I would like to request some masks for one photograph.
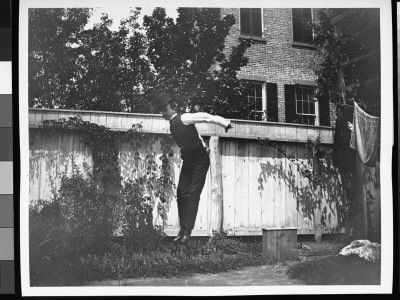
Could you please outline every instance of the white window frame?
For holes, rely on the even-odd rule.
[[[314,11],[312,7],[311,9],[311,21],[313,24],[314,20]],[[312,36],[314,42],[315,35],[314,32],[314,28],[312,28]]]
[[[315,86],[303,85],[296,84],[295,87],[295,99],[296,111],[296,115],[303,116],[311,116],[315,117],[315,121],[314,124],[315,126],[319,126],[319,106],[315,96],[316,88]],[[298,103],[297,92],[298,88],[304,88],[309,89],[313,91],[313,98],[312,96],[314,103],[314,114],[306,113],[301,112],[300,114],[298,111]],[[308,124],[303,124],[306,125]]]
[[[266,121],[267,119],[267,95],[266,86],[266,82],[262,82],[262,115],[262,121]]]

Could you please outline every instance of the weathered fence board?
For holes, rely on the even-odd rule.
[[[256,229],[261,228],[262,224],[261,219],[262,200],[260,195],[258,192],[258,180],[260,172],[261,145],[254,141],[249,143],[249,151],[248,155],[249,159],[248,183],[249,205],[249,222],[248,227]]]
[[[237,149],[236,158],[235,188],[235,201],[234,228],[248,228],[248,144],[243,141],[237,141],[236,144]]]
[[[269,147],[263,145],[262,148],[260,163],[261,168],[258,181],[259,185],[258,190],[261,197],[262,203],[261,219],[263,227],[269,228],[274,227],[275,220],[274,215],[275,198],[274,179],[271,172],[273,164],[273,159],[270,155],[272,149]]]
[[[285,160],[282,154],[276,151],[275,155],[274,164],[277,168],[277,173],[275,177],[276,178],[275,185],[275,205],[274,209],[275,213],[275,222],[274,227],[281,228],[286,226],[285,221],[285,213],[286,195],[285,184],[283,176],[284,176],[284,171],[283,164],[285,164]]]
[[[222,228],[236,235],[262,235],[262,228],[297,227],[299,233],[313,233],[313,222],[302,211],[301,200],[313,196],[308,180],[300,175],[295,164],[289,161],[273,147],[261,145],[255,140],[258,134],[280,141],[286,148],[288,153],[293,153],[303,161],[308,161],[308,150],[304,144],[309,136],[317,136],[317,130],[325,132],[325,143],[332,143],[331,135],[332,131],[328,128],[301,127],[297,128],[292,125],[269,123],[235,121],[233,130],[228,136],[221,128],[200,123],[199,130],[205,136],[204,141],[209,144],[208,136],[218,136],[222,178]],[[62,174],[72,174],[72,157],[80,168],[85,161],[92,169],[91,149],[84,143],[82,134],[74,131],[60,131],[52,134],[37,128],[44,119],[65,118],[80,115],[91,122],[110,127],[114,130],[129,130],[133,124],[141,123],[145,131],[153,130],[155,143],[151,145],[143,145],[139,148],[129,142],[120,145],[120,160],[121,175],[124,180],[137,178],[143,170],[145,161],[135,160],[135,153],[152,153],[158,166],[162,165],[160,159],[162,153],[160,140],[163,134],[169,133],[168,122],[155,115],[121,114],[108,113],[34,110],[30,110],[29,118],[31,129],[30,162],[30,201],[41,199],[52,200],[52,189],[58,190]],[[218,212],[218,203],[212,195],[214,184],[209,170],[200,203],[193,235],[208,235],[216,223]],[[168,192],[167,203],[167,218],[164,224],[165,232],[169,235],[175,235],[179,228],[179,222],[176,199],[176,187]],[[175,145],[172,161],[172,178],[177,186],[181,165],[179,150]],[[157,210],[159,199],[153,195],[154,201],[154,224],[162,225],[162,220]],[[337,226],[336,213],[332,211],[333,216],[327,225],[327,229]],[[323,207],[327,206],[326,201],[331,195],[324,192]],[[50,178],[55,180],[52,188]]]
[[[230,139],[226,139],[221,145],[222,153],[222,167],[224,171],[223,174],[223,228],[227,230],[231,230],[234,226],[235,190],[235,179],[236,165],[235,161],[236,155],[236,145],[234,140]]]
[[[284,159],[285,179],[286,192],[285,211],[285,227],[296,227],[297,223],[296,204],[297,198],[296,185],[297,187],[296,178],[295,165],[287,159]],[[297,148],[295,144],[287,144],[286,149],[287,153],[296,155],[294,154],[297,152]]]
[[[234,128],[227,133],[220,127],[212,124],[200,124],[196,125],[200,134],[207,136],[216,135],[224,138],[253,139],[269,137],[271,140],[293,142],[307,142],[308,138],[315,139],[319,134],[321,138],[321,142],[325,144],[333,144],[333,128],[329,127],[280,123],[278,123],[238,120],[232,120]],[[141,123],[145,131],[156,133],[169,133],[169,128],[168,121],[164,120],[160,115],[105,112],[40,109],[30,109],[29,113],[32,117],[29,118],[30,122],[29,126],[32,128],[39,127],[44,119],[67,118],[79,115],[82,119],[90,121],[100,125],[109,127],[113,130],[128,130],[132,124]],[[129,126],[129,119],[133,121]],[[297,131],[302,132],[302,134],[296,134]],[[112,128],[108,124],[113,126]]]

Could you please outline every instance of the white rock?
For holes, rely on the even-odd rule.
[[[377,261],[381,259],[381,245],[378,243],[372,243],[368,240],[355,240],[341,250],[339,254],[342,255],[346,256],[351,254],[355,254],[362,258],[366,259],[368,261]]]

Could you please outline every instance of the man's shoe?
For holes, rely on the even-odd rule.
[[[178,243],[182,238],[185,230],[181,228],[177,236],[173,239],[173,243]]]
[[[180,240],[180,243],[184,244],[185,243],[189,240],[191,234],[191,230],[184,230],[183,234]]]

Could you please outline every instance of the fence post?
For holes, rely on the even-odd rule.
[[[211,136],[209,141],[210,157],[211,184],[211,203],[210,208],[211,210],[209,222],[209,229],[219,232],[222,230],[223,224],[223,198],[222,175],[221,154],[219,140],[219,136]]]

